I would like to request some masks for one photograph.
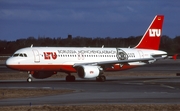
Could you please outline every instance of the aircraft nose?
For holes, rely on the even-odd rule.
[[[11,64],[10,63],[9,57],[6,61],[6,63],[5,63],[7,67]]]
[[[12,58],[8,58],[6,61],[6,67],[11,68],[12,68],[13,63]]]

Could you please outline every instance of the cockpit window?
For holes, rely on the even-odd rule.
[[[16,57],[20,54],[18,53],[17,53],[12,56],[15,57]]]
[[[15,57],[27,57],[27,54],[23,53],[16,53],[12,56]]]
[[[27,57],[27,54],[24,53],[24,57]]]
[[[23,57],[23,54],[21,53],[20,52],[19,56]]]

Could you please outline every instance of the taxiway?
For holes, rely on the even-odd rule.
[[[72,89],[76,92],[66,94],[46,96],[36,97],[23,98],[7,99],[0,100],[0,106],[21,105],[29,105],[30,103],[33,105],[40,105],[49,104],[56,105],[79,104],[107,104],[105,103],[112,104],[124,104],[128,103],[135,104],[141,103],[142,104],[180,104],[180,77],[176,76],[169,77],[163,76],[162,77],[150,76],[140,77],[142,76],[132,77],[131,76],[123,77],[119,76],[119,77],[108,76],[106,82],[97,82],[93,79],[84,80],[77,78],[77,82],[67,82],[63,79],[65,78],[51,79],[35,80],[31,83],[27,83],[26,80],[0,80],[0,88],[49,88],[53,90],[58,89]],[[165,61],[170,64],[166,64],[165,62],[156,63],[153,65],[137,68],[129,71],[148,73],[149,72],[176,73],[180,72],[180,61],[176,61],[169,62]],[[122,73],[118,72],[120,74]],[[128,74],[128,69],[127,72]]]

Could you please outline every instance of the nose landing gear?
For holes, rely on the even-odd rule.
[[[27,82],[32,82],[33,81],[32,76],[30,73],[28,79],[27,77]]]

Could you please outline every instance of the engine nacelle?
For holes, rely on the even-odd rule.
[[[99,68],[97,67],[99,66],[87,66],[86,65],[78,67],[77,72],[79,77],[82,78],[94,78],[98,76],[99,76],[100,72]]]
[[[34,72],[35,73],[31,74],[34,78],[38,79],[42,79],[50,77],[56,73],[49,71],[37,72],[38,71]]]

